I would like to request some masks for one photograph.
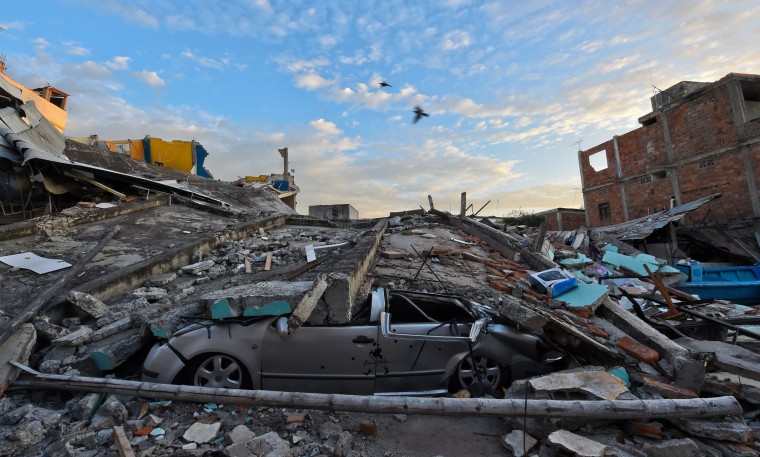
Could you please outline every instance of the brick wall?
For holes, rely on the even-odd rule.
[[[565,231],[574,230],[582,226],[585,226],[585,212],[581,210],[575,210],[560,208],[555,209],[544,212],[547,223],[547,231]],[[562,225],[560,228],[559,220],[559,216],[561,214]]]
[[[629,220],[669,208],[671,199],[676,194],[671,177],[676,177],[682,204],[716,193],[722,193],[722,198],[687,216],[686,222],[726,222],[732,219],[753,218],[747,175],[742,154],[742,141],[750,142],[745,147],[749,152],[755,176],[755,190],[760,195],[760,142],[752,142],[760,139],[760,118],[749,121],[737,128],[736,119],[742,119],[742,113],[733,113],[732,95],[737,109],[741,109],[743,93],[740,84],[741,78],[749,79],[754,84],[760,84],[760,76],[732,74],[666,107],[664,113],[648,115],[641,119],[646,125],[617,137],[622,180],[615,175],[614,148],[612,139],[581,153],[584,201],[591,225],[610,225],[625,221],[620,189],[624,185]],[[588,157],[599,150],[607,150],[609,169],[596,172],[589,166]],[[603,221],[599,219],[598,204],[610,203],[612,219]],[[668,141],[672,148],[672,161],[667,157]],[[741,139],[740,131],[746,133]]]

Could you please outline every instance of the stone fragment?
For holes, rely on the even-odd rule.
[[[565,430],[558,430],[549,434],[548,439],[550,443],[570,452],[579,457],[603,457],[608,447],[598,442]]]
[[[744,420],[741,416],[727,416],[725,417],[710,419],[679,419],[675,421],[676,426],[682,430],[694,436],[724,441],[728,441],[740,443],[747,443],[751,442],[753,434],[751,428],[747,426]]]
[[[188,441],[198,443],[203,443],[210,442],[217,434],[221,426],[221,422],[216,422],[211,424],[207,424],[199,422],[196,422],[187,429],[183,435],[183,438]]]
[[[743,444],[724,441],[712,440],[708,440],[707,444],[721,452],[723,456],[738,457],[758,457],[758,453],[748,446]],[[673,457],[672,455],[667,457]]]
[[[699,457],[702,455],[698,446],[693,440],[686,438],[684,439],[676,439],[644,444],[643,449],[649,457]]]
[[[93,296],[86,293],[75,291],[71,291],[67,297],[68,301],[89,315],[96,319],[103,317],[109,312],[109,307]]]
[[[162,275],[156,276],[147,281],[145,284],[146,287],[161,287],[167,285],[173,281],[177,278],[177,274],[175,272],[171,272]]]
[[[89,342],[96,342],[115,334],[122,332],[131,328],[135,325],[131,316],[127,316],[123,318],[107,325],[93,332],[90,338]]]
[[[228,447],[228,450],[240,445],[242,449],[229,452],[230,457],[247,457],[252,455],[259,456],[293,457],[293,454],[287,441],[283,440],[276,432],[272,431],[257,437],[245,443]],[[234,453],[241,450],[247,453]]]
[[[628,390],[620,379],[605,371],[600,370],[598,371],[587,371],[559,372],[531,379],[527,382],[536,392],[556,392],[560,391],[571,392],[582,392],[588,394],[594,398],[609,400],[615,400],[622,395],[629,392]]]
[[[47,318],[39,317],[34,319],[33,324],[35,331],[43,338],[50,341],[60,338],[71,332],[70,330],[61,326],[52,323],[47,320]]]
[[[75,331],[56,339],[51,342],[51,345],[56,346],[66,346],[73,347],[81,345],[89,341],[90,337],[93,332],[92,327],[84,326],[79,329]]]
[[[516,429],[502,437],[502,443],[506,449],[510,451],[514,457],[523,457],[539,442],[528,434],[521,430]]]
[[[121,425],[128,419],[128,412],[125,406],[113,395],[109,395],[100,407],[97,412],[93,417],[90,425],[92,429],[109,429],[116,425]]]
[[[244,443],[252,439],[257,435],[242,423],[234,428],[230,431],[229,436],[233,444]]]
[[[150,302],[158,301],[163,299],[167,297],[167,292],[165,289],[158,287],[142,287],[132,291],[133,296],[137,298],[144,298]]]
[[[212,260],[203,261],[185,266],[180,269],[187,274],[199,275],[200,273],[210,269],[217,264]]]
[[[406,256],[403,252],[387,250],[385,250],[381,252],[381,257],[385,259],[391,259],[389,260],[398,259],[404,259]]]
[[[320,438],[324,440],[334,437],[338,435],[343,431],[340,425],[329,421],[327,421],[322,423],[319,427],[318,432]]]
[[[348,431],[344,431],[339,434],[336,440],[334,450],[334,455],[337,457],[345,457],[351,450],[353,442],[353,436]]]

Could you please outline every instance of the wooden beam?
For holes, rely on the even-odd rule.
[[[42,374],[17,380],[13,385],[34,388],[60,389],[84,392],[105,392],[116,395],[122,395],[187,402],[245,405],[258,407],[289,408],[392,414],[400,413],[450,416],[543,417],[583,419],[626,419],[699,418],[742,414],[742,407],[733,396],[687,399],[624,400],[558,400],[474,398],[464,399],[448,397],[368,396],[229,389],[149,383],[109,378],[98,378]]]
[[[113,237],[120,230],[119,226],[115,226],[104,236],[98,244],[80,259],[78,263],[72,267],[68,269],[49,287],[24,308],[19,314],[12,319],[4,323],[0,328],[0,345],[6,341],[21,325],[29,321],[59,290],[82,272],[87,265],[103,248]]]

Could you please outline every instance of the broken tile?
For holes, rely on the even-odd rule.
[[[639,360],[649,363],[655,363],[659,358],[659,354],[653,349],[635,340],[629,336],[625,336],[618,341],[617,346],[619,347],[632,356]]]

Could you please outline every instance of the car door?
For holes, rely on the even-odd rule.
[[[277,330],[275,325],[270,325],[265,335],[263,343],[261,376],[263,389],[269,390],[370,395],[374,393],[375,370],[375,357],[378,333],[378,324],[355,326],[302,326],[295,333],[283,336]]]
[[[375,384],[376,394],[425,394],[430,395],[447,393],[449,373],[453,371],[452,363],[458,361],[457,355],[466,353],[468,349],[467,339],[470,325],[464,323],[442,322],[432,318],[419,308],[404,299],[398,300],[391,300],[388,310],[387,334],[380,333],[378,343],[377,370]],[[443,308],[450,304],[443,302],[438,305]]]

